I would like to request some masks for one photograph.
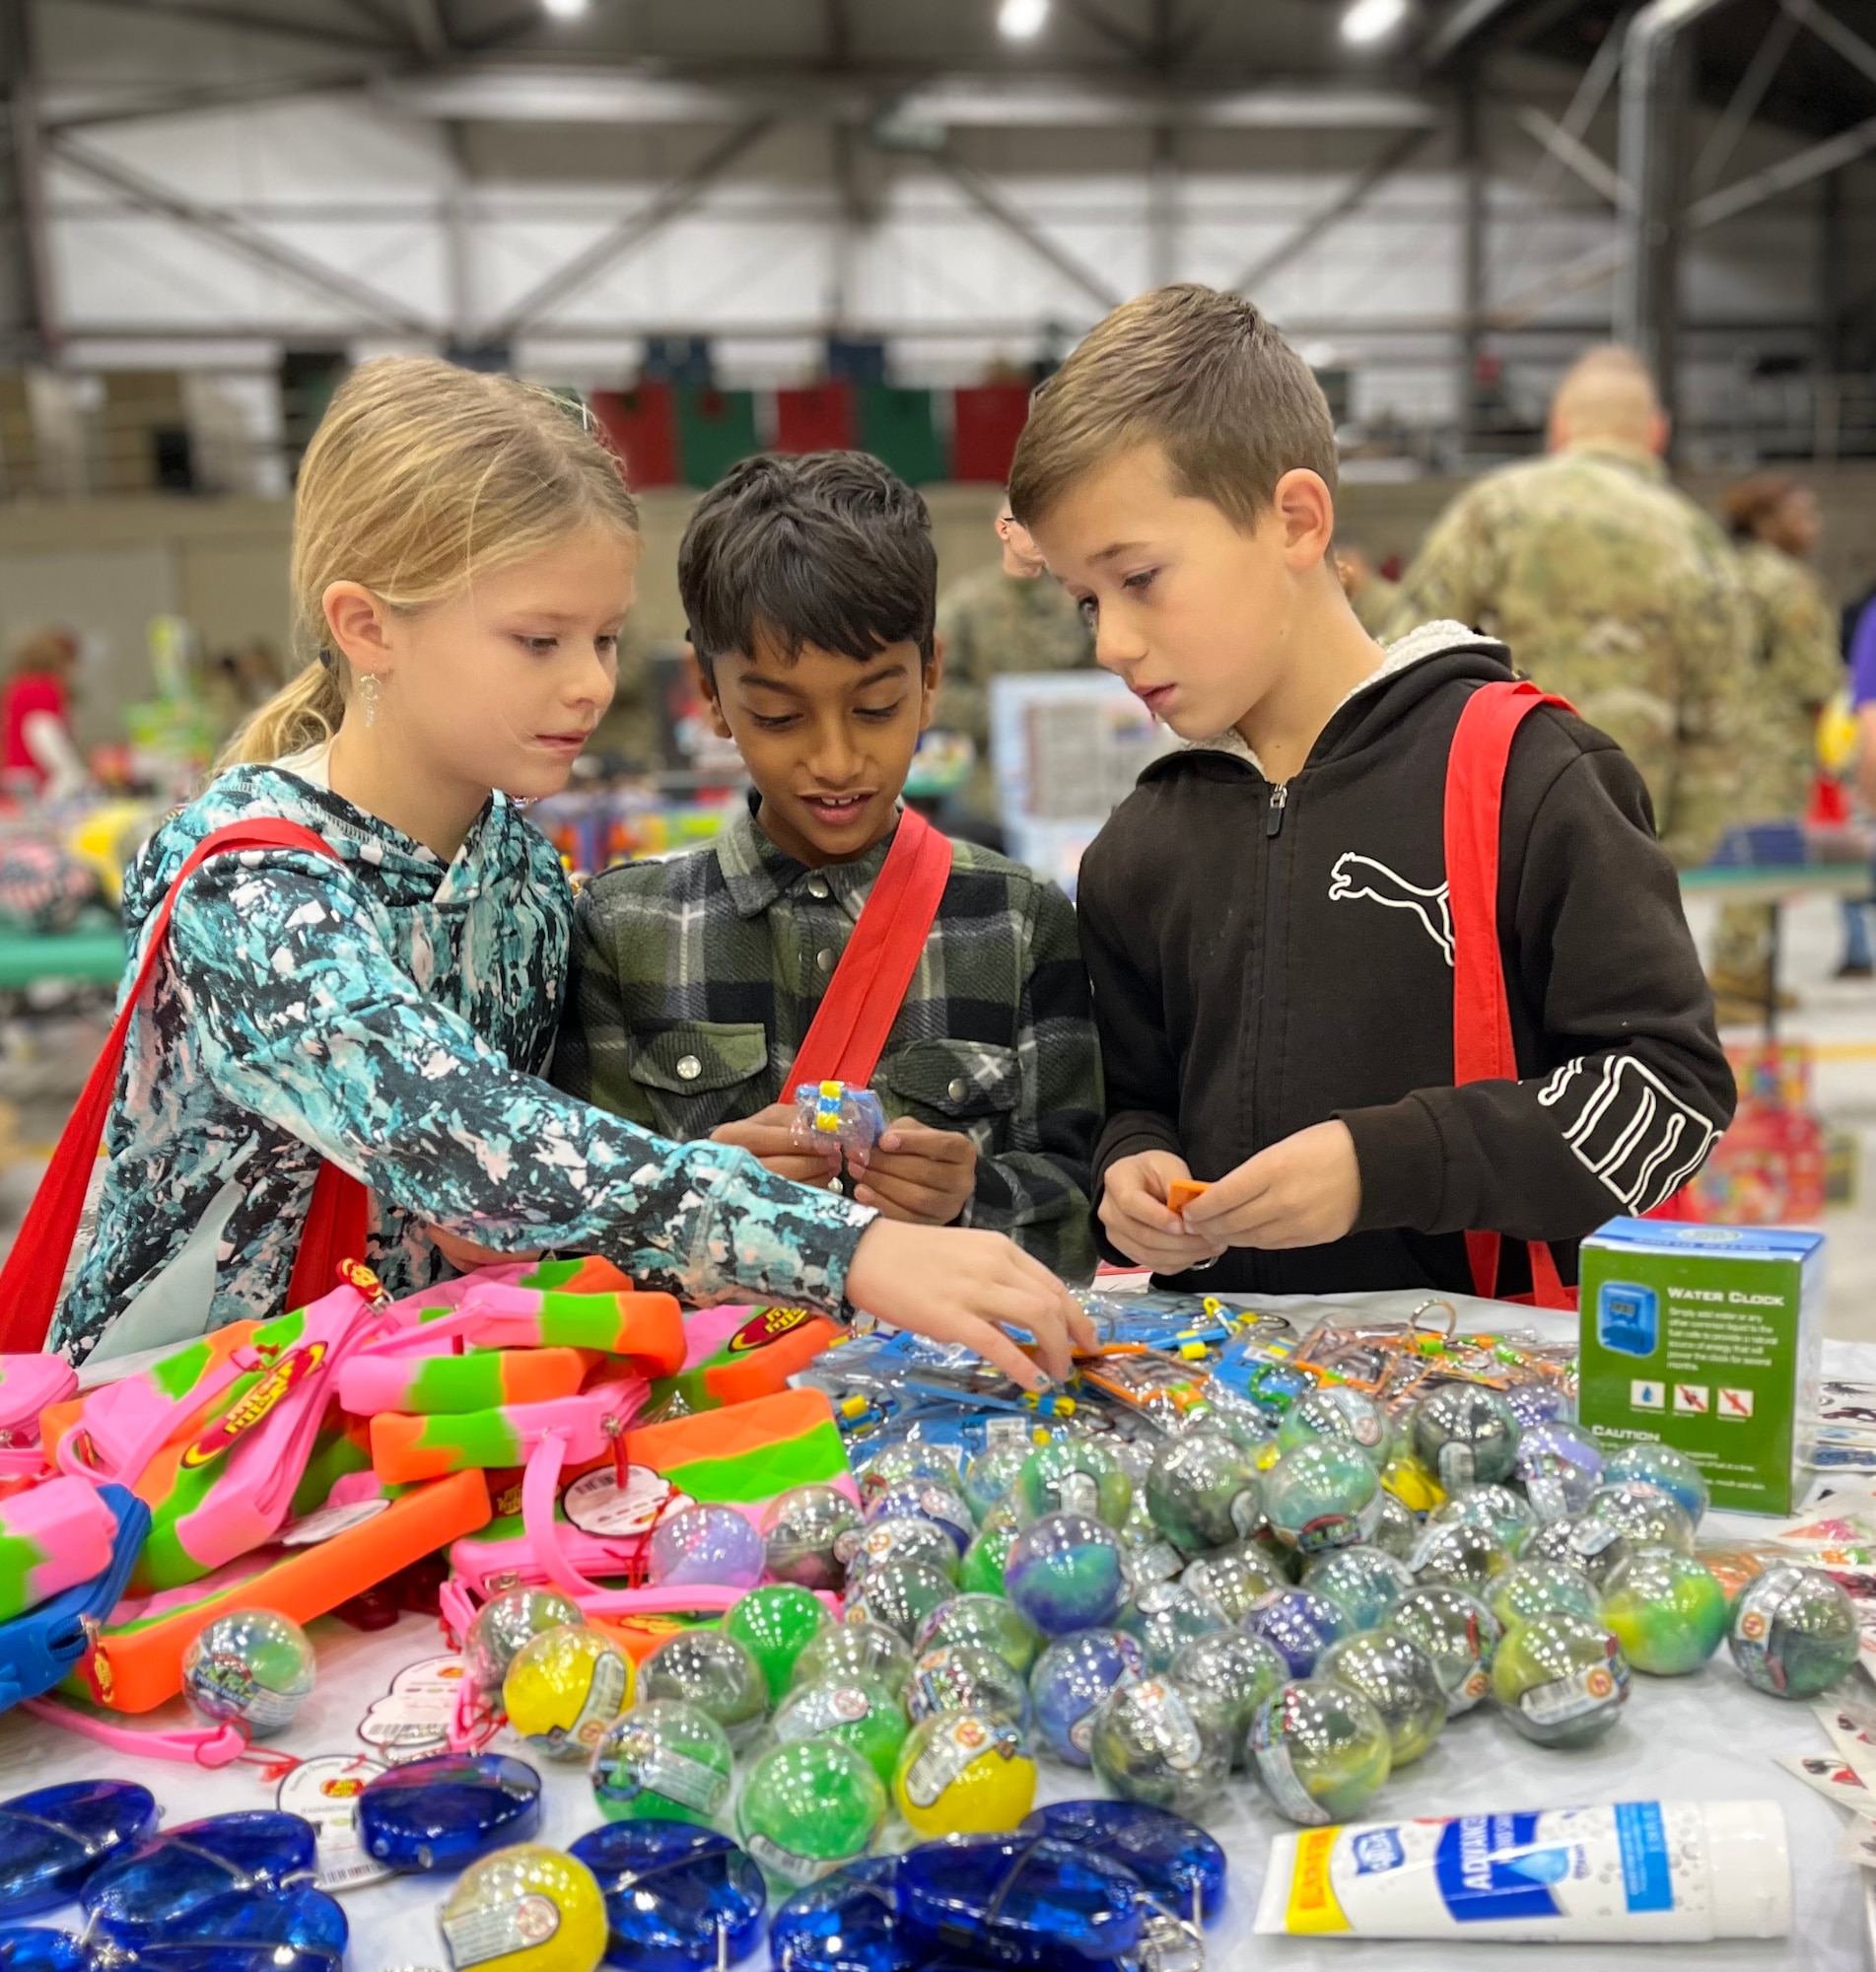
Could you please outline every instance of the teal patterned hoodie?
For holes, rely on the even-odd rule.
[[[208,1326],[281,1311],[318,1162],[326,1158],[369,1185],[377,1203],[369,1259],[394,1296],[429,1285],[445,1268],[426,1224],[492,1245],[603,1253],[641,1284],[704,1303],[746,1297],[841,1308],[852,1251],[873,1215],[849,1201],[775,1178],[744,1152],[704,1142],[680,1147],[562,1095],[537,1079],[551,1054],[567,964],[571,894],[554,851],[506,797],[494,795],[447,870],[433,853],[322,788],[274,767],[241,767],[228,772],[159,831],[127,876],[124,911],[134,949],[186,856],[205,835],[232,822],[278,815],[319,832],[342,860],[275,849],[215,859],[187,882],[174,912],[168,952],[131,1029],[125,1069],[106,1133],[107,1163],[93,1240],[54,1321],[50,1346],[80,1362],[118,1315],[189,1250],[200,1266]]]

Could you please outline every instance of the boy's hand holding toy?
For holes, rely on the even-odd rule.
[[[1354,1229],[1362,1193],[1354,1138],[1344,1122],[1333,1120],[1305,1128],[1260,1152],[1214,1184],[1184,1209],[1183,1220],[1194,1235],[1232,1246],[1284,1249],[1327,1244],[1343,1238]]]
[[[792,1101],[779,1101],[747,1118],[723,1124],[711,1133],[711,1141],[748,1150],[773,1174],[825,1190],[840,1171],[842,1147],[838,1140],[831,1140],[826,1147],[804,1147],[795,1131],[796,1107]]]
[[[1099,1216],[1112,1243],[1130,1257],[1159,1273],[1175,1274],[1218,1259],[1228,1243],[1224,1238],[1200,1232],[1168,1205],[1171,1185],[1191,1178],[1186,1161],[1168,1151],[1148,1151],[1118,1160],[1105,1172]]]
[[[972,1140],[962,1133],[939,1130],[907,1119],[892,1124],[871,1151],[850,1149],[848,1162],[857,1183],[856,1201],[877,1209],[887,1218],[938,1227],[954,1225],[975,1192],[977,1150]]]

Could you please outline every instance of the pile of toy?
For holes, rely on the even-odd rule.
[[[1730,1550],[1722,1578],[1695,1549],[1707,1490],[1691,1459],[1652,1444],[1606,1453],[1572,1422],[1572,1353],[1525,1333],[1463,1338],[1433,1323],[1298,1324],[1189,1297],[1088,1295],[1100,1346],[1067,1390],[1031,1398],[969,1353],[887,1333],[854,1335],[799,1309],[681,1310],[596,1261],[495,1268],[392,1305],[362,1269],[313,1308],[217,1332],[83,1396],[49,1358],[0,1363],[0,1679],[39,1714],[127,1749],[218,1764],[288,1730],[315,1675],[304,1621],[335,1608],[366,1624],[434,1605],[461,1655],[445,1723],[395,1743],[358,1796],[357,1844],[382,1868],[457,1876],[438,1919],[453,1964],[541,1972],[728,1965],[767,1936],[778,1968],[1005,1966],[1194,1964],[1224,1892],[1224,1858],[1194,1821],[1241,1768],[1291,1822],[1343,1821],[1460,1716],[1488,1706],[1541,1746],[1578,1746],[1610,1728],[1631,1695],[1631,1672],[1693,1672],[1725,1641],[1749,1684],[1788,1698],[1821,1693],[1856,1659],[1856,1608],[1829,1573]],[[247,1962],[301,1972],[341,1962],[345,1917],[311,1881],[313,1833],[292,1814],[237,1813],[159,1833],[144,1790],[104,1782],[0,1804],[0,1926],[80,1898],[85,1933],[0,1929],[0,1968],[145,1963],[189,1972]],[[537,1846],[543,1772],[583,1769],[598,1824],[564,1853]],[[1036,1806],[1039,1754],[1095,1776],[1115,1798]],[[191,1733],[133,1733],[110,1722],[182,1690],[201,1722]],[[832,1092],[810,1090],[802,1128],[859,1126]]]

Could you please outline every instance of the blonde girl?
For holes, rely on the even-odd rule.
[[[615,459],[557,397],[428,358],[368,362],[343,385],[304,460],[296,498],[292,588],[310,666],[236,738],[226,772],[158,833],[128,877],[124,912],[134,946],[195,844],[228,824],[281,817],[315,832],[330,851],[276,849],[216,857],[181,886],[166,954],[134,1024],[111,1123],[95,1239],[57,1314],[51,1342],[71,1359],[167,1341],[282,1307],[321,1161],[364,1182],[373,1199],[366,1256],[394,1295],[430,1284],[452,1252],[559,1248],[603,1253],[639,1281],[700,1303],[744,1297],[869,1310],[900,1325],[971,1344],[1035,1382],[1001,1324],[1029,1328],[1057,1375],[1082,1319],[1053,1277],[1000,1235],[887,1224],[850,1201],[775,1178],[746,1154],[706,1142],[679,1148],[559,1094],[543,1083],[566,968],[571,898],[556,857],[517,804],[557,792],[614,693],[619,627],[633,597],[638,516]]]

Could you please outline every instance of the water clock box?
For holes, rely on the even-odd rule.
[[[1783,1515],[1794,1508],[1799,1417],[1815,1411],[1824,1313],[1823,1233],[1802,1231],[1623,1219],[1613,1220],[1582,1242],[1580,1264],[1580,1419],[1607,1442],[1661,1442],[1694,1457],[1706,1479],[1714,1507]]]

